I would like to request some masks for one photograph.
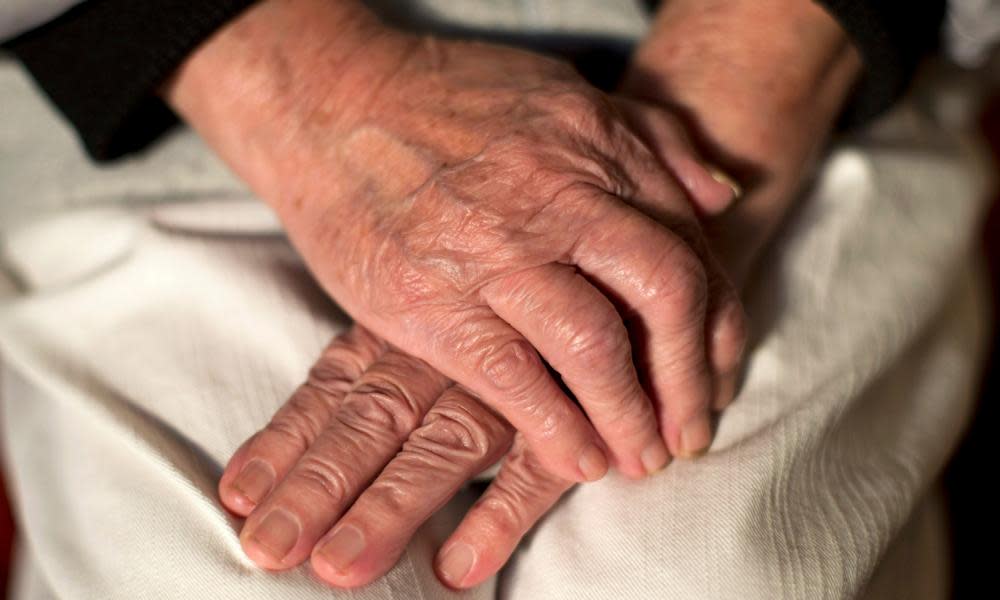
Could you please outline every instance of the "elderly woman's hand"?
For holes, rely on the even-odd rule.
[[[267,0],[256,5],[191,56],[168,89],[169,100],[280,215],[290,237],[323,287],[358,321],[401,350],[423,360],[482,399],[511,423],[550,471],[572,482],[602,478],[612,460],[623,473],[639,478],[665,465],[669,451],[686,457],[704,451],[711,439],[709,412],[718,368],[708,359],[722,355],[727,371],[742,346],[742,312],[730,285],[706,253],[697,218],[675,177],[609,100],[561,62],[500,46],[412,37],[383,27],[355,1]],[[574,404],[546,368],[546,360],[580,402]],[[655,219],[643,213],[649,204],[656,206]]]
[[[543,470],[540,461],[504,419],[420,360],[405,355],[359,325],[333,342],[310,371],[309,379],[278,412],[267,427],[244,443],[232,458],[220,482],[220,498],[229,509],[248,518],[240,537],[249,556],[263,566],[277,570],[295,566],[312,554],[313,569],[325,580],[337,586],[355,586],[370,582],[390,569],[417,528],[474,475],[504,456],[498,475],[440,552],[437,567],[443,581],[454,588],[477,585],[500,569],[524,535],[573,483]],[[677,173],[698,212],[716,214],[734,194],[721,189],[696,159],[678,123],[664,109],[620,97],[613,99],[621,112],[648,140],[651,150]],[[716,410],[732,397],[736,374],[736,355],[730,357],[732,368],[716,375],[722,394],[716,397]],[[642,208],[657,215],[660,207],[650,202]]]
[[[333,341],[314,366],[309,377],[264,429],[248,440],[231,459],[220,483],[220,495],[227,508],[248,518],[240,538],[251,559],[275,570],[297,565],[312,554],[311,567],[323,580],[340,587],[362,586],[387,572],[397,561],[416,529],[473,477],[502,458],[500,472],[440,551],[436,569],[444,582],[453,587],[471,587],[499,571],[525,533],[573,483],[548,473],[506,422],[463,389],[444,379],[425,363],[397,351],[359,325]]]

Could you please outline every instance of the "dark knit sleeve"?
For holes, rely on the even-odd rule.
[[[852,39],[864,61],[865,69],[844,116],[846,123],[859,123],[872,118],[893,104],[906,90],[921,59],[937,47],[945,15],[946,0],[817,0],[837,20]]]
[[[27,68],[42,89],[74,126],[89,154],[96,160],[109,160],[142,148],[176,122],[176,117],[156,95],[156,89],[197,46],[254,0],[87,0],[59,17],[4,44]]]

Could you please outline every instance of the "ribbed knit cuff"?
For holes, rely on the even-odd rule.
[[[176,117],[155,94],[157,88],[199,44],[255,0],[88,0],[47,24],[25,33],[3,45],[20,59],[44,91],[75,127],[89,154],[98,161],[110,160],[144,147],[176,122]]]

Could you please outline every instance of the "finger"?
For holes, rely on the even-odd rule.
[[[669,179],[656,169],[646,169],[637,198],[628,201],[646,215],[655,215],[659,222],[680,236],[701,261],[707,278],[708,297],[706,341],[708,364],[713,388],[710,406],[719,411],[730,403],[734,394],[746,335],[742,307],[736,290],[719,262],[710,250],[704,236],[685,209],[673,208],[675,198],[671,197]],[[699,431],[693,438],[698,439],[710,430],[710,420],[706,412],[690,425],[690,430]],[[679,437],[677,422],[666,421],[668,440]],[[684,453],[689,457],[700,454],[703,450],[693,449]],[[655,196],[657,190],[663,190],[659,197]],[[687,422],[681,417],[680,425]]]
[[[746,337],[745,318],[737,293],[722,267],[709,250],[703,236],[684,224],[691,217],[672,192],[672,180],[656,167],[641,167],[646,157],[638,151],[631,159],[639,165],[633,165],[632,171],[637,173],[635,196],[628,202],[679,233],[704,262],[709,281],[709,298],[707,339],[709,361],[713,377],[712,409],[721,411],[733,398]],[[693,144],[679,121],[668,112],[644,102],[617,96],[614,101],[635,130],[640,133],[651,150],[682,184],[691,200],[701,213],[711,216],[724,212],[742,193],[740,187],[730,178],[719,170],[699,161]]]
[[[734,287],[728,280],[720,281],[717,277],[711,285],[714,291],[711,295],[712,301],[709,309],[708,326],[709,361],[714,375],[714,386],[712,409],[716,411],[722,411],[734,400],[740,368],[747,339],[747,319],[741,302]]]
[[[712,386],[707,354],[705,322],[708,293],[708,277],[702,260],[682,237],[614,198],[605,198],[594,211],[602,227],[586,227],[580,235],[570,261],[577,266],[622,308],[632,331],[638,362],[657,410],[662,434],[672,454],[684,457],[697,456],[707,448],[712,436],[709,409]]]
[[[488,302],[498,315],[520,332],[536,347],[576,396],[622,472],[631,477],[643,477],[664,467],[669,456],[660,433],[652,404],[639,382],[632,358],[629,334],[613,304],[571,266],[550,264],[525,271],[496,281],[483,291]]]
[[[241,534],[242,547],[250,558],[265,568],[279,570],[296,566],[306,559],[316,542],[393,457],[441,393],[450,384],[445,378],[418,359],[390,350],[377,360],[361,375],[328,424],[283,480],[248,518]]]
[[[594,481],[604,476],[608,469],[608,459],[599,437],[576,404],[570,400],[553,379],[533,346],[519,333],[498,317],[487,307],[481,307],[490,314],[464,315],[458,325],[433,339],[433,353],[440,358],[434,365],[454,380],[460,382],[503,416],[512,426],[523,434],[528,442],[543,459],[548,468],[562,477],[576,481]]]
[[[351,386],[371,363],[385,351],[385,343],[361,326],[355,326],[331,342],[311,369],[307,381],[295,391],[291,397],[274,416],[265,428],[250,438],[237,450],[224,471],[219,484],[220,501],[231,511],[245,517],[263,500],[299,459],[331,416]]]
[[[524,536],[574,483],[550,474],[518,437],[494,480],[439,551],[435,563],[437,573],[442,582],[453,588],[468,588],[479,584],[495,574],[502,568]]]
[[[413,432],[401,451],[314,550],[311,563],[319,578],[339,587],[354,587],[367,584],[388,571],[397,561],[417,528],[449,500],[470,479],[497,461],[509,449],[513,436],[512,428],[480,402],[456,386],[446,392],[427,415],[421,427]]]
[[[676,117],[656,106],[630,98],[616,96],[613,101],[633,130],[666,168],[679,180],[701,214],[712,216],[722,213],[741,195],[742,190],[734,180],[719,169],[699,160],[699,155],[685,129]]]

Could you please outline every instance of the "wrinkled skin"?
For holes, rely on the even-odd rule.
[[[712,437],[709,410],[713,395],[727,390],[716,382],[736,369],[743,341],[737,294],[707,253],[698,220],[677,179],[731,196],[729,187],[711,181],[704,169],[673,169],[653,152],[607,96],[591,87],[566,63],[498,45],[418,37],[386,27],[356,1],[263,0],[227,26],[189,58],[165,88],[168,101],[277,212],[289,236],[323,288],[360,323],[396,347],[425,361],[484,400],[515,427],[551,471],[572,481],[599,480],[612,465],[633,478],[661,469],[671,455],[692,456],[705,451]],[[545,361],[558,372],[579,403],[570,399],[549,373]]]
[[[665,465],[670,453],[691,457],[710,443],[709,405],[729,402],[745,334],[738,300],[708,252],[686,190],[704,215],[717,215],[732,197],[723,186],[714,185],[680,138],[663,145],[672,121],[664,113],[611,102],[559,62],[496,46],[416,38],[386,29],[356,0],[261,0],[200,47],[163,89],[168,101],[275,210],[321,285],[364,326],[325,353],[312,378],[264,430],[242,447],[227,469],[220,490],[226,506],[249,517],[240,537],[250,557],[266,568],[287,569],[304,561],[318,540],[334,528],[312,561],[317,572],[335,585],[359,585],[386,570],[417,524],[473,472],[513,443],[504,471],[458,534],[476,553],[471,573],[462,578],[455,538],[446,545],[438,572],[455,586],[471,585],[497,569],[521,534],[571,482],[599,478],[611,462],[626,475],[639,478]],[[787,209],[859,73],[860,59],[837,23],[816,4],[790,0],[676,0],[664,3],[625,80],[626,92],[681,111],[701,147],[754,189],[712,224],[729,272],[741,279]],[[546,371],[542,357],[558,372],[581,404],[572,403]],[[402,444],[404,461],[375,478]],[[340,455],[331,440],[352,440]],[[345,552],[329,556],[330,538]],[[428,469],[450,474],[428,481]]]
[[[453,587],[472,587],[495,573],[506,562],[519,540],[574,482],[550,474],[507,422],[459,386],[452,384],[423,362],[398,351],[358,325],[333,341],[313,368],[308,378],[266,428],[246,442],[232,458],[220,484],[224,504],[239,515],[249,516],[241,537],[250,558],[265,566],[284,569],[309,557],[315,574],[333,585],[350,588],[371,582],[394,566],[416,529],[456,493],[470,479],[503,457],[501,470],[443,548],[436,568],[444,582]],[[257,511],[251,495],[264,499]],[[273,480],[284,481],[269,494]],[[262,532],[265,520],[271,520],[267,534]]]
[[[574,482],[550,473],[522,437],[502,418],[464,388],[449,381],[424,362],[403,353],[359,325],[352,330],[334,340],[314,366],[306,383],[296,392],[266,428],[247,441],[231,460],[220,483],[220,496],[227,508],[248,519],[240,536],[247,553],[257,563],[272,569],[285,569],[309,558],[316,574],[333,585],[351,587],[371,582],[393,566],[416,529],[476,474],[503,458],[500,472],[439,553],[437,569],[443,582],[455,588],[474,586],[499,571],[523,536]],[[615,98],[618,109],[649,142],[649,147],[663,162],[674,166],[698,211],[707,214],[726,208],[712,180],[705,175],[679,125],[667,112],[637,101]],[[732,377],[720,379],[730,390],[714,408],[721,410],[732,396]],[[651,203],[644,208],[657,215],[658,207]]]
[[[677,178],[608,99],[561,62],[489,44],[412,40],[389,78],[333,139],[310,119],[295,138],[298,144],[317,144],[296,164],[299,174],[282,187],[279,209],[291,238],[323,286],[355,319],[400,349],[424,360],[480,397],[517,428],[551,471],[576,482],[601,478],[611,462],[629,476],[640,477],[663,467],[669,452],[689,457],[706,449],[711,437],[709,410],[718,377],[728,377],[736,367],[742,346],[741,314],[734,290],[707,253],[697,218]],[[570,400],[546,370],[542,358],[558,371],[580,405]],[[715,195],[732,193],[701,171],[700,179]]]

